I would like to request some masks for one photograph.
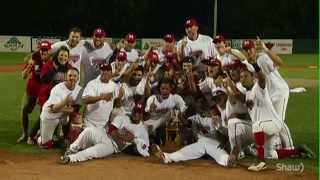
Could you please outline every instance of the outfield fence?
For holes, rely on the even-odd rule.
[[[0,52],[31,52],[36,50],[40,41],[43,40],[47,40],[53,43],[63,39],[60,37],[43,37],[21,36],[6,35],[4,36],[0,36]],[[272,46],[272,50],[279,54],[284,54],[307,53],[317,53],[317,39],[264,39],[264,42],[269,45]],[[140,39],[137,39],[136,44],[136,48],[145,51],[152,46],[159,46],[164,43],[162,39],[156,38],[144,38]],[[243,39],[230,39],[232,40],[227,40],[227,44],[234,48],[240,48],[242,43]],[[121,38],[107,38],[107,42],[116,44]],[[89,37],[84,39],[90,39]]]

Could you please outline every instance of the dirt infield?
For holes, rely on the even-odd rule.
[[[18,72],[22,70],[23,66],[23,64],[9,64],[7,65],[0,65],[0,72]]]
[[[131,156],[123,154],[114,155],[103,159],[90,161],[72,165],[61,165],[57,163],[58,155],[43,155],[32,155],[14,154],[0,149],[0,179],[13,180],[20,179],[27,180],[66,179],[70,180],[75,179],[98,179],[96,180],[104,179],[121,180],[128,179],[133,180],[150,179],[154,180],[167,179],[173,180],[188,179],[206,180],[204,179],[235,179],[239,180],[243,179],[247,180],[256,179],[282,179],[280,180],[289,179],[307,179],[309,180],[316,179],[316,173],[306,170],[302,173],[298,172],[284,172],[273,170],[267,170],[263,172],[249,172],[243,167],[237,167],[232,169],[220,167],[212,160],[197,160],[181,163],[172,164],[168,165],[162,164],[156,159],[154,157],[147,159],[140,157]]]

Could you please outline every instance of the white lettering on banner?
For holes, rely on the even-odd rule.
[[[31,50],[31,38],[28,36],[0,36],[0,52],[30,52]]]
[[[31,46],[32,51],[36,51],[40,42],[43,40],[45,40],[51,43],[52,44],[56,42],[58,42],[62,39],[56,38],[51,37],[53,38],[49,37],[46,37],[48,38],[32,38],[32,48]]]
[[[278,54],[292,54],[293,44],[293,40],[291,39],[262,39],[265,44],[270,47],[271,47],[272,50]],[[240,49],[241,49],[243,39],[233,39],[231,44],[233,48]],[[256,39],[251,39],[254,40]]]

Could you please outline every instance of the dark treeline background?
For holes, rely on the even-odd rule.
[[[184,32],[184,21],[189,17],[194,17],[200,22],[200,32],[209,35],[213,35],[213,10],[214,0],[90,0],[37,0],[25,1],[5,0],[1,2],[1,9],[0,14],[2,18],[0,29],[0,34],[5,35],[31,35],[54,36],[67,36],[69,27],[76,26],[82,27],[85,36],[91,36],[93,29],[97,26],[101,26],[105,28],[109,37],[122,37],[126,32],[133,31],[137,33],[138,37],[151,37],[156,38],[170,32],[182,37]],[[222,33],[228,38],[253,38],[258,34],[265,38],[318,38],[318,0],[218,0],[218,33]]]

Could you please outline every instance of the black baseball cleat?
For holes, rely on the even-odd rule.
[[[315,153],[306,145],[305,144],[300,146],[299,145],[296,149],[299,151],[299,155],[303,158],[315,159],[316,157]]]

